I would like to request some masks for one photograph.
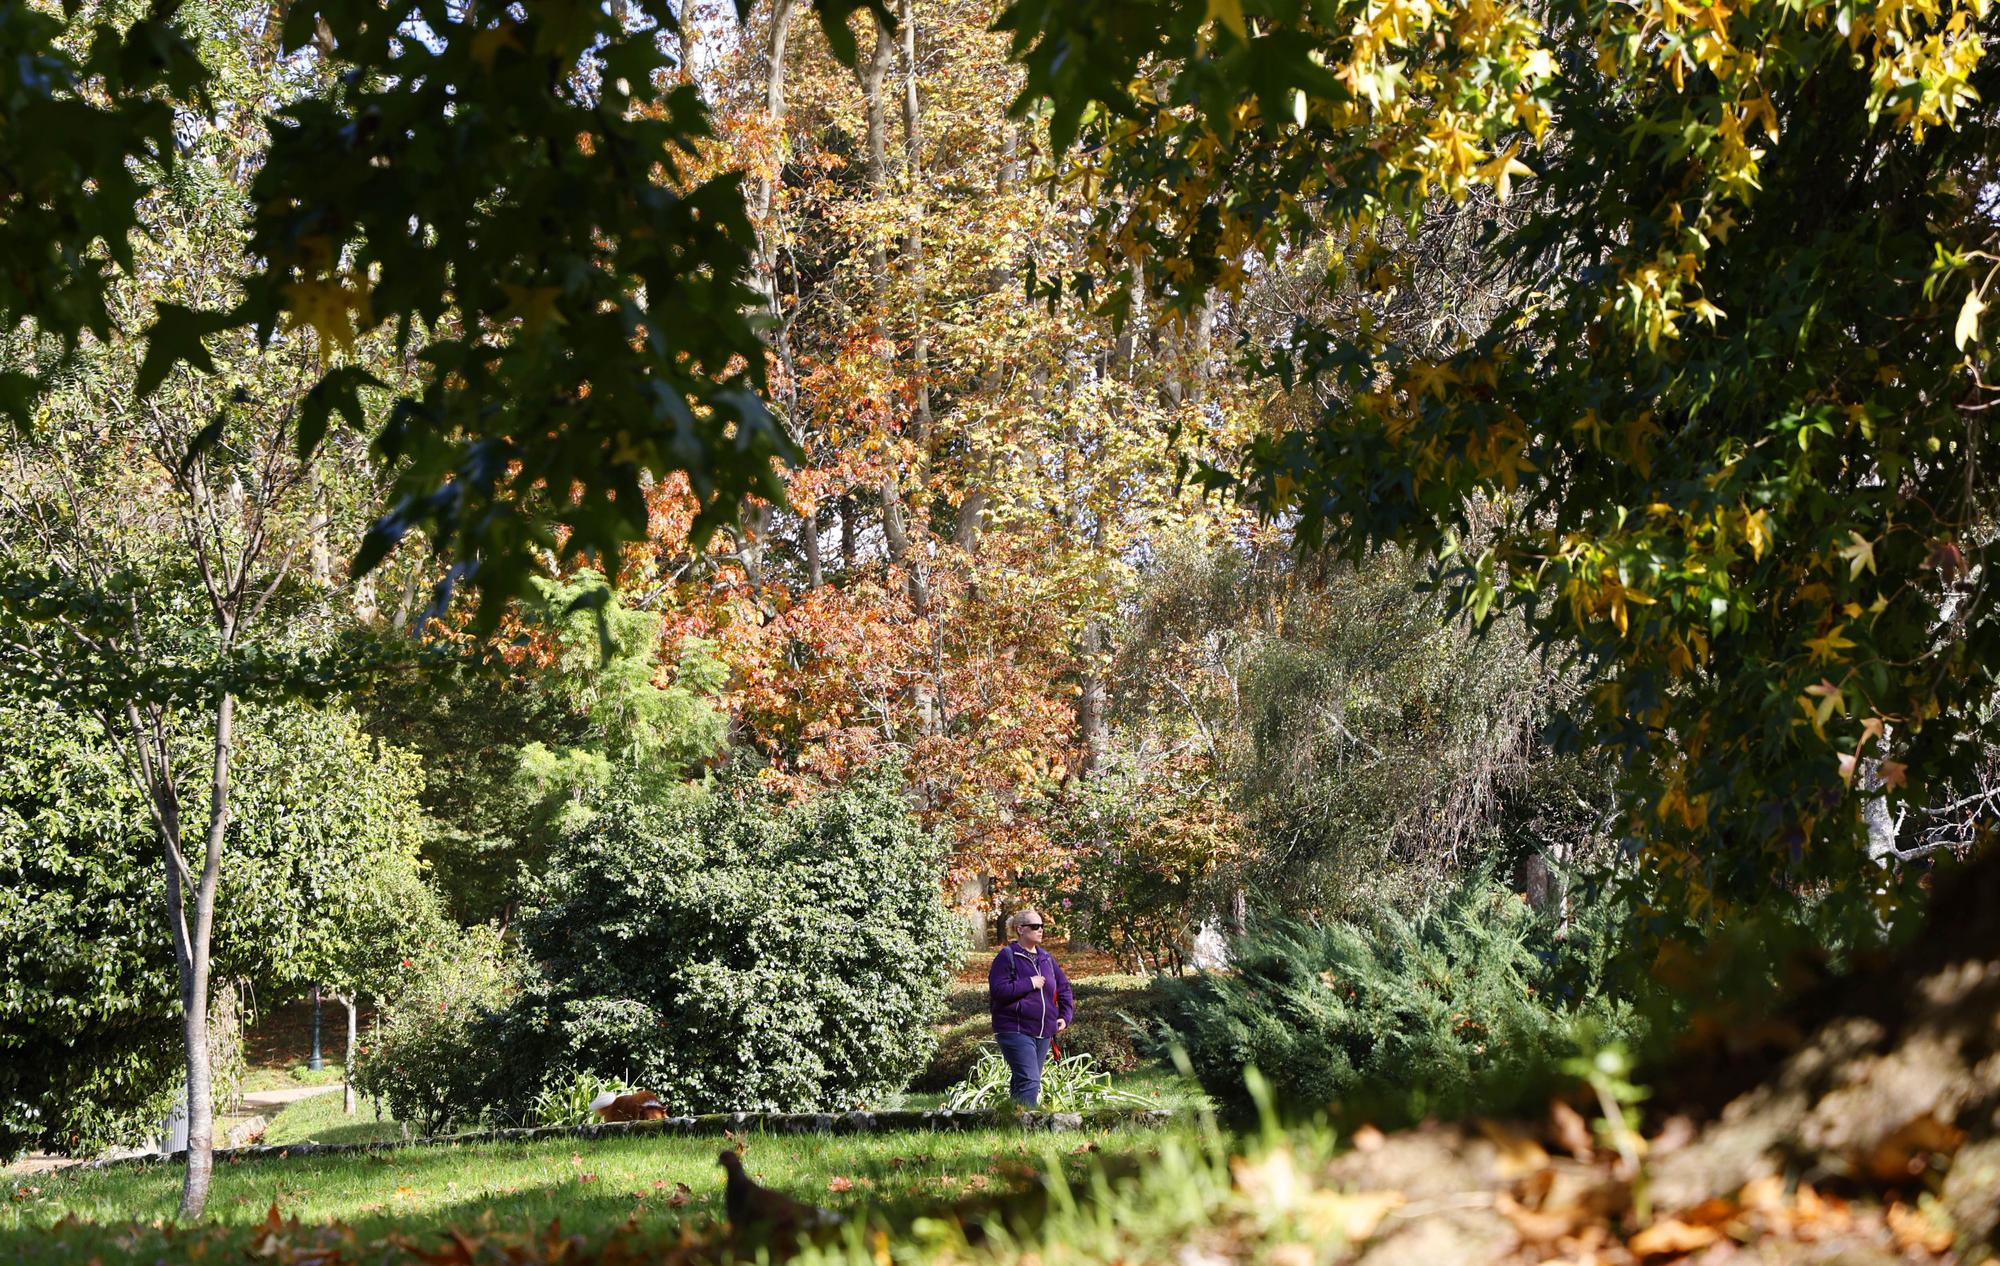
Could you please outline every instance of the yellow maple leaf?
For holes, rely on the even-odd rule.
[[[1857,532],[1850,531],[1850,544],[1837,551],[1841,557],[1847,560],[1850,566],[1850,579],[1857,579],[1863,571],[1875,572],[1876,568],[1873,544]]]
[[[1241,0],[1207,0],[1205,21],[1218,21],[1239,39],[1248,43],[1247,25]]]
[[[1688,311],[1712,327],[1726,315],[1723,310],[1704,297],[1698,297],[1687,305]]]
[[[283,287],[285,302],[292,328],[311,327],[319,338],[320,359],[325,362],[330,343],[350,352],[354,348],[355,332],[351,314],[352,296],[338,283],[327,279],[288,283]]]
[[[1743,534],[1746,541],[1750,544],[1753,554],[1753,559],[1760,561],[1770,546],[1772,539],[1768,511],[1763,508],[1744,514]]]
[[[1433,394],[1440,399],[1445,399],[1447,387],[1460,381],[1455,371],[1445,364],[1432,362],[1422,362],[1410,370],[1406,383],[1413,395]]]
[[[1512,176],[1532,177],[1534,173],[1529,167],[1515,158],[1520,144],[1518,140],[1509,144],[1506,150],[1478,168],[1477,175],[1492,186],[1499,201],[1505,203],[1510,196]]]
[[[1841,651],[1854,648],[1857,644],[1841,635],[1845,626],[1843,622],[1819,637],[1807,640],[1805,644],[1811,653],[1810,662],[1816,664],[1829,663],[1842,658]]]
[[[1961,352],[1979,339],[1980,316],[1987,307],[1976,289],[1969,292],[1958,314],[1954,330],[1954,344]]]
[[[532,287],[501,283],[500,288],[507,299],[507,304],[495,319],[502,324],[519,317],[526,332],[534,333],[546,324],[565,325],[567,321],[555,306],[561,291],[557,286],[540,286]]]

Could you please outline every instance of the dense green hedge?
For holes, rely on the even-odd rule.
[[[1232,971],[1161,982],[1162,1040],[1181,1043],[1205,1089],[1238,1118],[1254,1112],[1244,1076],[1254,1066],[1270,1082],[1278,1109],[1298,1116],[1326,1112],[1341,1120],[1395,1125],[1433,1115],[1450,1117],[1534,1107],[1558,1084],[1560,1063],[1574,1051],[1580,1024],[1601,1041],[1636,1041],[1634,1008],[1607,995],[1603,930],[1611,921],[1602,905],[1588,905],[1564,935],[1505,888],[1484,878],[1470,881],[1413,919],[1389,911],[1368,922],[1278,922],[1237,940]]]
[[[151,1133],[183,1078],[178,983],[166,930],[160,849],[147,811],[114,746],[94,723],[49,704],[0,690],[0,1161],[32,1147],[81,1154]],[[239,730],[232,820],[224,849],[214,945],[214,982],[247,977],[266,996],[318,979],[355,978],[371,969],[370,954],[393,957],[398,936],[418,931],[433,906],[418,871],[418,770],[407,754],[372,743],[347,711],[289,706],[245,708]]]
[[[510,1125],[544,1087],[586,1073],[659,1090],[675,1112],[842,1109],[873,1104],[900,1090],[928,1059],[947,983],[963,952],[961,927],[943,903],[944,844],[914,821],[894,775],[882,774],[789,807],[751,789],[608,800],[559,842],[517,926],[533,974],[504,1004],[486,1002],[477,1020],[461,1023],[431,1003],[399,1008],[378,1037],[367,1076],[398,1108],[431,1127],[476,1113]]]

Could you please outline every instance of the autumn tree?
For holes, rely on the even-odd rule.
[[[894,27],[863,15],[852,24],[863,57],[848,69],[789,6],[755,10],[739,55],[718,77],[726,140],[715,161],[747,163],[767,275],[775,398],[805,460],[786,478],[790,504],[746,521],[728,552],[710,556],[708,577],[670,601],[690,631],[715,635],[738,673],[732,700],[741,734],[776,778],[837,781],[888,752],[902,753],[920,807],[958,828],[960,880],[1017,870],[1051,847],[1039,806],[1100,769],[1110,742],[1109,668],[1142,556],[1166,531],[1222,532],[1237,512],[1204,504],[1175,479],[1180,462],[1223,453],[1243,436],[1250,412],[1240,390],[1213,375],[1227,336],[1220,312],[1180,325],[1141,299],[1123,336],[1106,317],[1029,306],[1020,299],[1031,273],[1080,263],[1082,193],[1054,205],[1024,178],[1046,143],[1038,126],[1006,120],[1003,107],[1017,80],[980,4],[918,4],[898,10]],[[692,577],[674,526],[655,570]]]

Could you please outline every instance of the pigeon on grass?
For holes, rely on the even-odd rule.
[[[720,1152],[718,1162],[726,1172],[724,1203],[732,1231],[738,1237],[766,1242],[789,1242],[804,1237],[816,1238],[839,1227],[844,1220],[838,1213],[801,1202],[781,1192],[757,1184],[744,1172],[740,1153],[733,1147]]]

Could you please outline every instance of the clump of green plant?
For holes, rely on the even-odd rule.
[[[630,1089],[620,1081],[603,1078],[588,1072],[580,1072],[544,1087],[531,1104],[529,1117],[534,1125],[544,1127],[585,1125],[597,1119],[592,1104],[599,1095],[607,1093],[617,1095],[626,1093]]]
[[[1081,1053],[1050,1061],[1044,1068],[1038,1110],[1049,1112],[1074,1112],[1113,1108],[1148,1108],[1157,1106],[1146,1098],[1117,1089],[1112,1083],[1111,1073],[1099,1067],[1093,1055]],[[943,1106],[948,1110],[1002,1109],[1010,1105],[1011,1070],[996,1046],[984,1046],[966,1077],[947,1097]]]
[[[504,946],[496,928],[476,926],[404,960],[402,973],[381,1006],[376,1025],[359,1051],[353,1082],[359,1091],[386,1101],[395,1117],[432,1134],[482,1121],[492,1105],[512,1101],[495,1096],[489,1084],[494,1063],[491,1034],[494,1017],[520,992],[527,966]]]
[[[1244,1073],[1260,1069],[1286,1111],[1395,1125],[1423,1118],[1516,1110],[1534,1104],[1564,1081],[1563,1062],[1575,1053],[1577,1025],[1588,1025],[1599,1041],[1635,1044],[1636,1010],[1606,992],[1605,956],[1592,950],[1600,912],[1589,910],[1565,934],[1492,879],[1478,876],[1412,918],[1387,910],[1369,921],[1276,922],[1236,941],[1232,971],[1157,985],[1165,996],[1160,1036],[1183,1047],[1194,1074],[1227,1113],[1241,1120],[1255,1116]]]
[[[964,945],[961,927],[941,899],[945,842],[912,814],[897,772],[882,770],[800,804],[784,804],[750,787],[692,791],[648,798],[626,787],[587,822],[564,834],[518,923],[524,946],[538,964],[542,981],[512,1008],[501,1040],[532,1091],[564,1071],[587,1071],[672,1088],[676,1105],[696,1112],[849,1108],[895,1094],[925,1065],[936,1043],[931,1028]]]

